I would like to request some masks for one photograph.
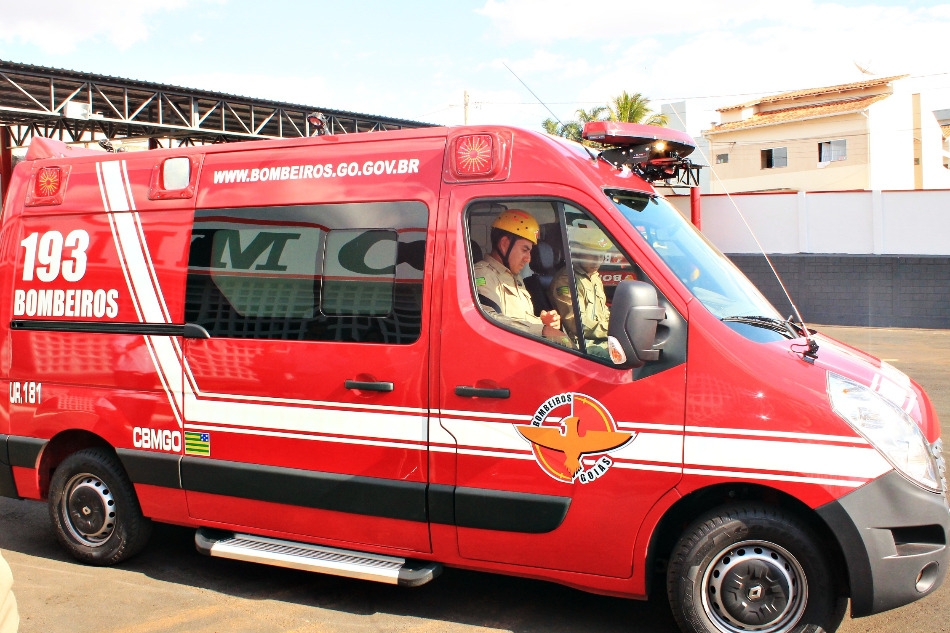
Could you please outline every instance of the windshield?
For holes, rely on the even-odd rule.
[[[729,260],[667,201],[655,195],[617,190],[604,191],[617,208],[689,290],[711,313],[720,318],[740,316],[757,316],[780,318],[779,314],[733,263]]]

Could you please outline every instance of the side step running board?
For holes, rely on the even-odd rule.
[[[441,573],[442,567],[440,563],[407,560],[403,558],[367,553],[205,528],[199,528],[195,535],[196,548],[200,553],[211,556],[259,563],[282,567],[374,581],[408,587],[415,587],[429,582]]]

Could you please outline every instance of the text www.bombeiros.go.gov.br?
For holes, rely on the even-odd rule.
[[[323,164],[220,170],[213,171],[213,183],[218,184],[323,178],[419,173],[419,158],[367,161],[363,163],[355,162],[327,163]]]

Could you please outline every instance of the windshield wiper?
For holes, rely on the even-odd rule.
[[[790,338],[796,338],[802,335],[797,326],[787,320],[772,317],[748,315],[738,315],[734,316],[723,317],[720,321],[727,322],[738,322],[768,329],[778,332]]]

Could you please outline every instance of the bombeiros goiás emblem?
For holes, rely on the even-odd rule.
[[[633,440],[635,433],[617,431],[616,424],[608,410],[594,398],[580,393],[568,392],[550,397],[538,408],[529,425],[516,425],[517,430],[532,444],[533,453],[540,467],[554,479],[567,483],[578,481],[588,483],[601,477],[614,463],[607,453],[617,450]],[[590,465],[584,466],[585,457]]]

